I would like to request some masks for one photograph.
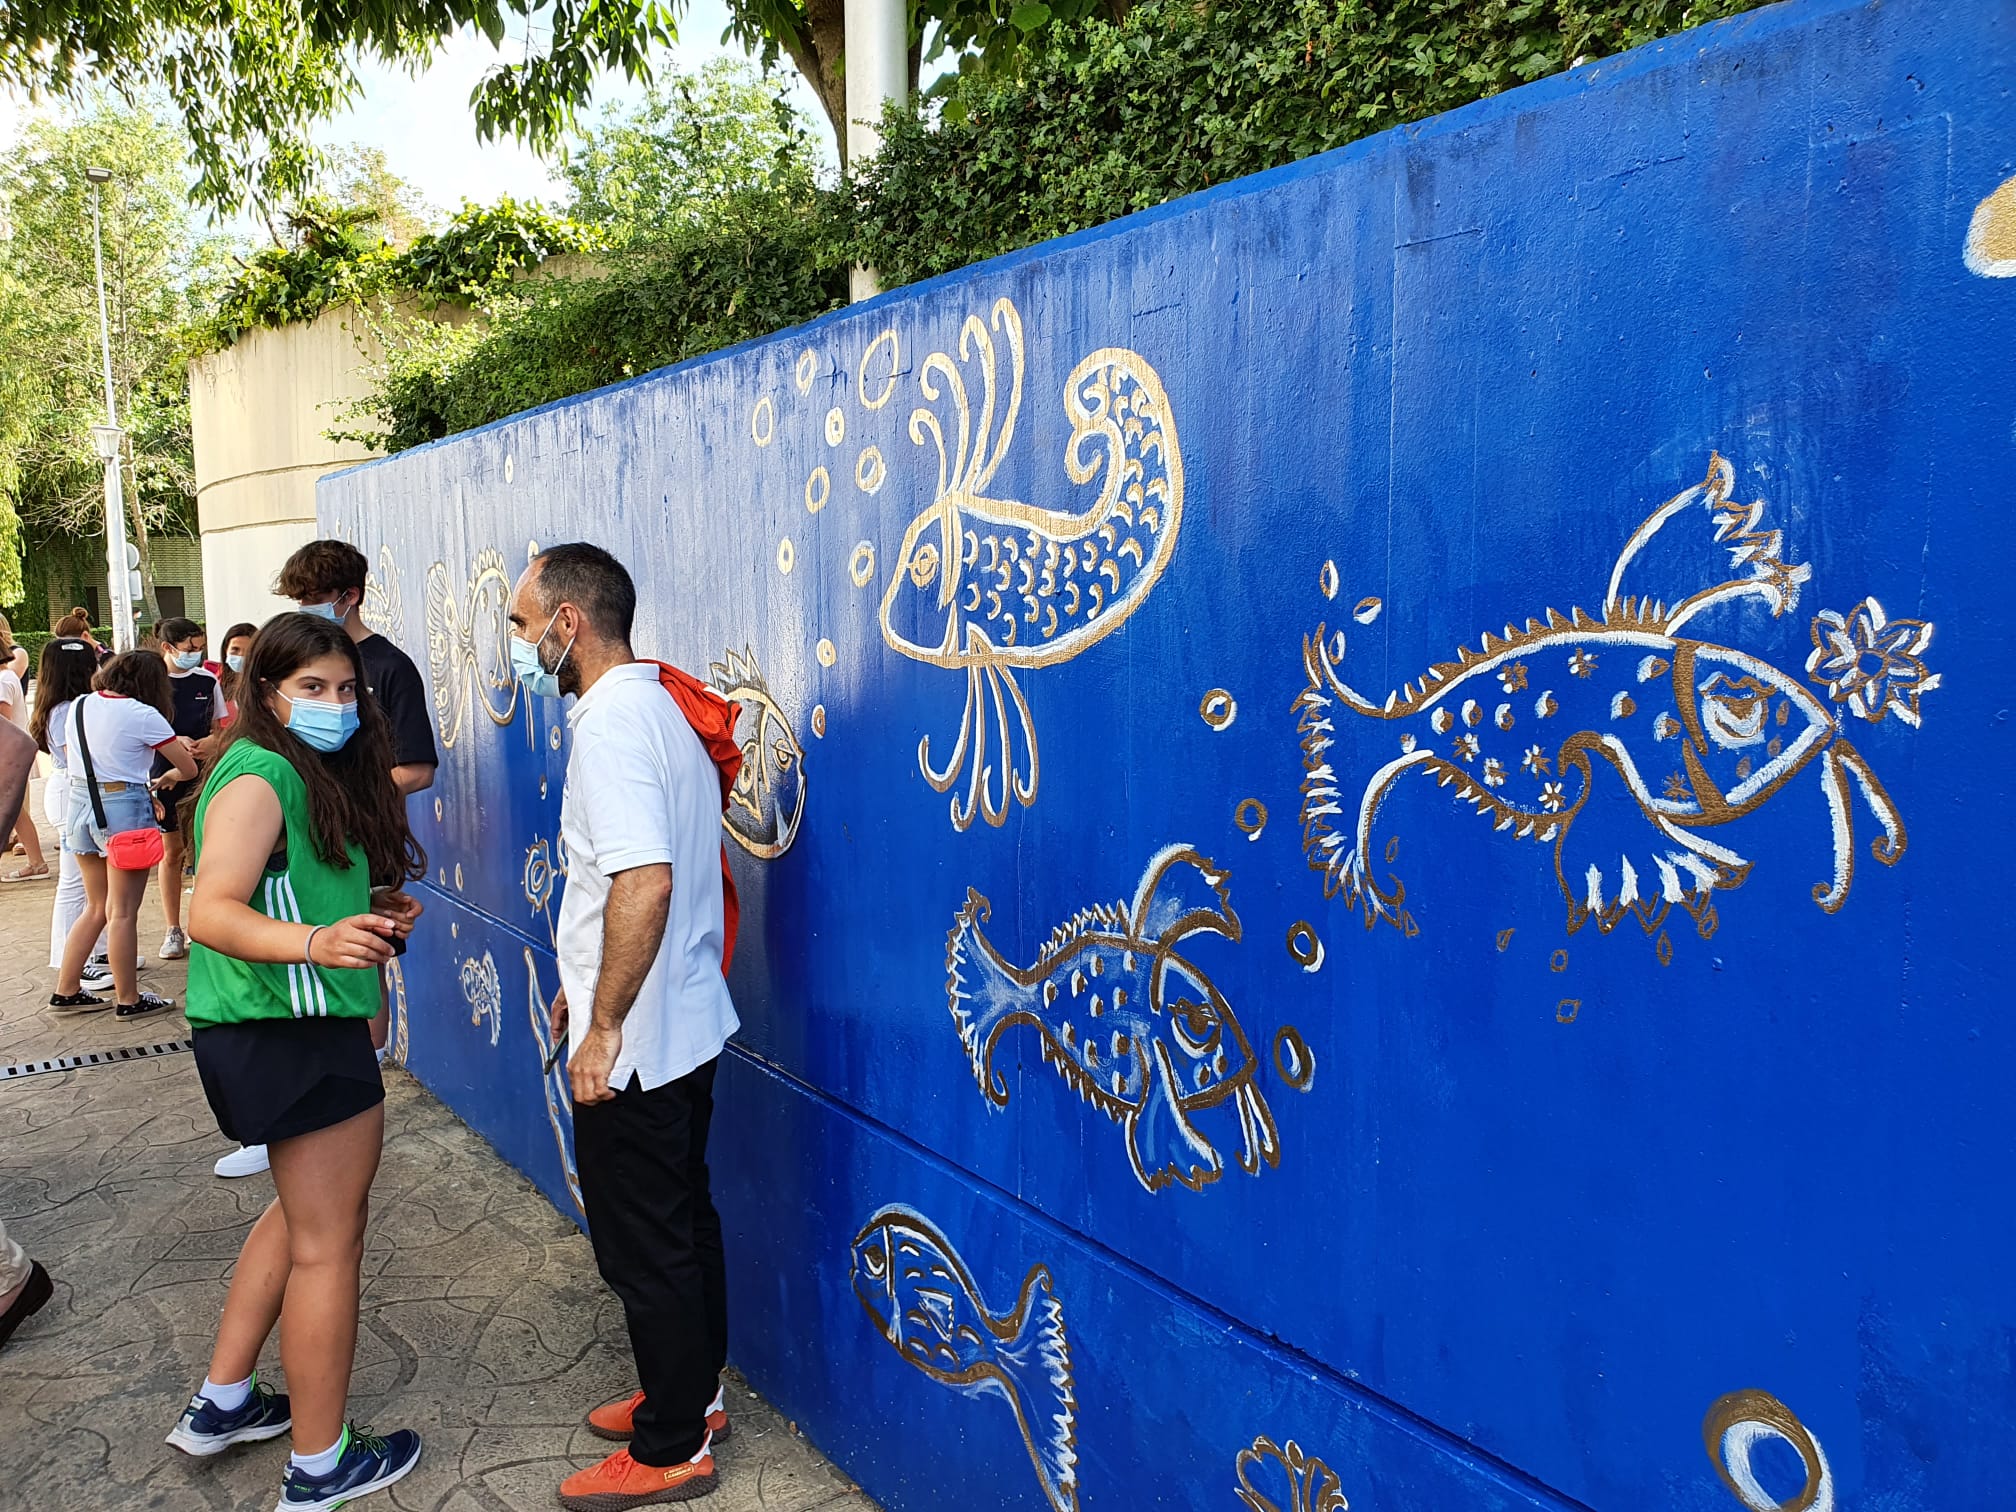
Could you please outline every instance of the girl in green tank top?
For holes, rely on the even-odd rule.
[[[238,712],[192,814],[197,876],[190,912],[189,1008],[199,1074],[222,1131],[243,1143],[267,1143],[277,1197],[254,1224],[239,1257],[206,1380],[168,1440],[197,1456],[292,1429],[296,1453],[285,1482],[283,1504],[323,1505],[391,1483],[419,1456],[417,1436],[352,1434],[343,1422],[355,1338],[364,1225],[383,1136],[383,1089],[371,1051],[369,1021],[379,1009],[378,971],[411,929],[420,907],[402,888],[426,869],[392,778],[388,721],[369,694],[360,657],[342,625],[292,612],[272,619],[257,633],[239,678]],[[281,1354],[293,1400],[258,1385],[252,1371],[285,1302]]]

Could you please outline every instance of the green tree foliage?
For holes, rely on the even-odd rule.
[[[961,73],[937,108],[890,112],[879,157],[853,178],[837,222],[846,252],[893,283],[907,282],[1103,222],[1196,190],[1312,155],[1698,23],[1748,9],[1759,0],[1349,0],[1243,0],[1237,4],[1144,0],[1119,20],[1048,21],[1010,69]]]
[[[193,463],[180,331],[202,306],[222,271],[223,247],[193,224],[184,181],[184,143],[179,131],[155,109],[128,109],[101,96],[76,121],[32,120],[0,169],[5,238],[0,240],[0,538],[0,603],[19,597],[18,552],[51,535],[102,535],[102,471],[89,430],[105,418],[87,164],[109,167],[115,178],[101,191],[107,291],[118,415],[128,434],[129,535],[140,544],[155,530],[189,531],[193,525]],[[10,516],[18,518],[21,534],[10,534]]]
[[[813,189],[813,150],[806,127],[776,76],[759,77],[745,64],[716,58],[697,75],[682,75],[651,87],[641,103],[625,111],[610,110],[571,146],[562,170],[571,195],[570,218],[598,229],[612,248],[650,240],[672,227],[698,223],[724,198],[767,192],[798,202],[809,202]]]

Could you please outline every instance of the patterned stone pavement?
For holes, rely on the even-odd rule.
[[[0,1512],[94,1512],[270,1509],[276,1501],[286,1439],[193,1461],[161,1442],[203,1370],[232,1262],[248,1225],[271,1196],[270,1178],[218,1181],[209,1167],[229,1147],[212,1122],[189,1055],[171,1056],[0,1082],[0,1213],[21,1244],[52,1271],[57,1295],[0,1353]],[[587,1240],[410,1077],[388,1072],[387,1139],[366,1250],[353,1414],[368,1425],[416,1427],[427,1442],[421,1464],[404,1482],[357,1505],[431,1512],[499,1512],[555,1507],[557,1481],[608,1449],[578,1424],[585,1408],[631,1388],[620,1309],[595,1273]],[[57,1020],[44,1011],[52,975],[44,965],[52,883],[0,887],[0,1065],[185,1037],[181,1013],[124,1024],[105,1014]],[[720,1490],[701,1504],[725,1512],[871,1508],[872,1504],[740,1381],[731,1378],[728,1403],[738,1432],[719,1453]],[[156,963],[142,982],[180,1000],[183,964]],[[151,958],[163,927],[151,889],[140,945]],[[269,1345],[261,1374],[284,1385],[276,1348]]]

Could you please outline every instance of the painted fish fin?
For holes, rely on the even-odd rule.
[[[1152,1193],[1174,1181],[1196,1191],[1220,1177],[1224,1165],[1214,1146],[1193,1127],[1181,1105],[1181,1093],[1165,1042],[1154,1041],[1154,1061],[1142,1105],[1125,1116],[1131,1162],[1138,1180]]]
[[[971,888],[946,940],[946,990],[951,1014],[979,1087],[996,1108],[1008,1105],[1010,1088],[993,1066],[993,1039],[1006,1016],[1018,1010],[1033,1007],[1036,990],[1016,981],[979,927],[991,914],[991,903]]]
[[[1248,1174],[1257,1175],[1263,1166],[1278,1167],[1280,1156],[1278,1130],[1271,1109],[1257,1085],[1249,1079],[1235,1094],[1234,1103],[1239,1117],[1243,1141],[1240,1162],[1241,1168]]]
[[[1229,901],[1228,875],[1189,845],[1170,845],[1151,858],[1128,912],[1135,938],[1143,942],[1171,944],[1195,932],[1208,931],[1238,942],[1242,929]]]
[[[1559,773],[1579,772],[1583,789],[1560,819],[1554,839],[1557,877],[1567,908],[1567,927],[1571,934],[1593,919],[1605,934],[1627,917],[1634,917],[1647,935],[1657,932],[1674,904],[1690,913],[1702,938],[1712,935],[1718,923],[1712,894],[1742,885],[1752,864],[1735,852],[1683,827],[1661,811],[1622,742],[1611,736],[1579,736],[1564,744],[1559,759]]]
[[[1039,1265],[1028,1274],[1015,1315],[1018,1325],[1015,1337],[998,1351],[998,1361],[1010,1388],[1010,1398],[1035,1468],[1053,1512],[1077,1512],[1076,1440],[1076,1409],[1072,1363],[1062,1307],[1048,1269]]]
[[[1700,613],[1721,603],[1762,602],[1775,617],[1796,607],[1800,586],[1811,578],[1810,566],[1783,561],[1783,531],[1760,529],[1766,507],[1762,499],[1747,505],[1732,501],[1736,474],[1727,460],[1713,453],[1705,481],[1667,500],[1640,525],[1623,549],[1613,569],[1603,607],[1605,623],[1638,625],[1673,635]],[[1717,555],[1725,552],[1730,565],[1725,577]],[[1711,586],[1689,592],[1706,578]]]

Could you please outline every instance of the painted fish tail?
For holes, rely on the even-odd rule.
[[[992,1038],[1003,1020],[1014,1011],[1034,1005],[1035,991],[1016,982],[979,928],[991,915],[991,902],[971,888],[946,939],[947,1003],[978,1084],[995,1106],[1005,1106],[1010,1092],[1006,1083],[992,1068]]]
[[[1028,1277],[1016,1314],[1018,1330],[1014,1339],[999,1350],[999,1363],[1011,1386],[1010,1395],[1034,1464],[1053,1512],[1076,1512],[1078,1504],[1076,1474],[1076,1407],[1071,1357],[1062,1306],[1047,1268],[1039,1266]]]

